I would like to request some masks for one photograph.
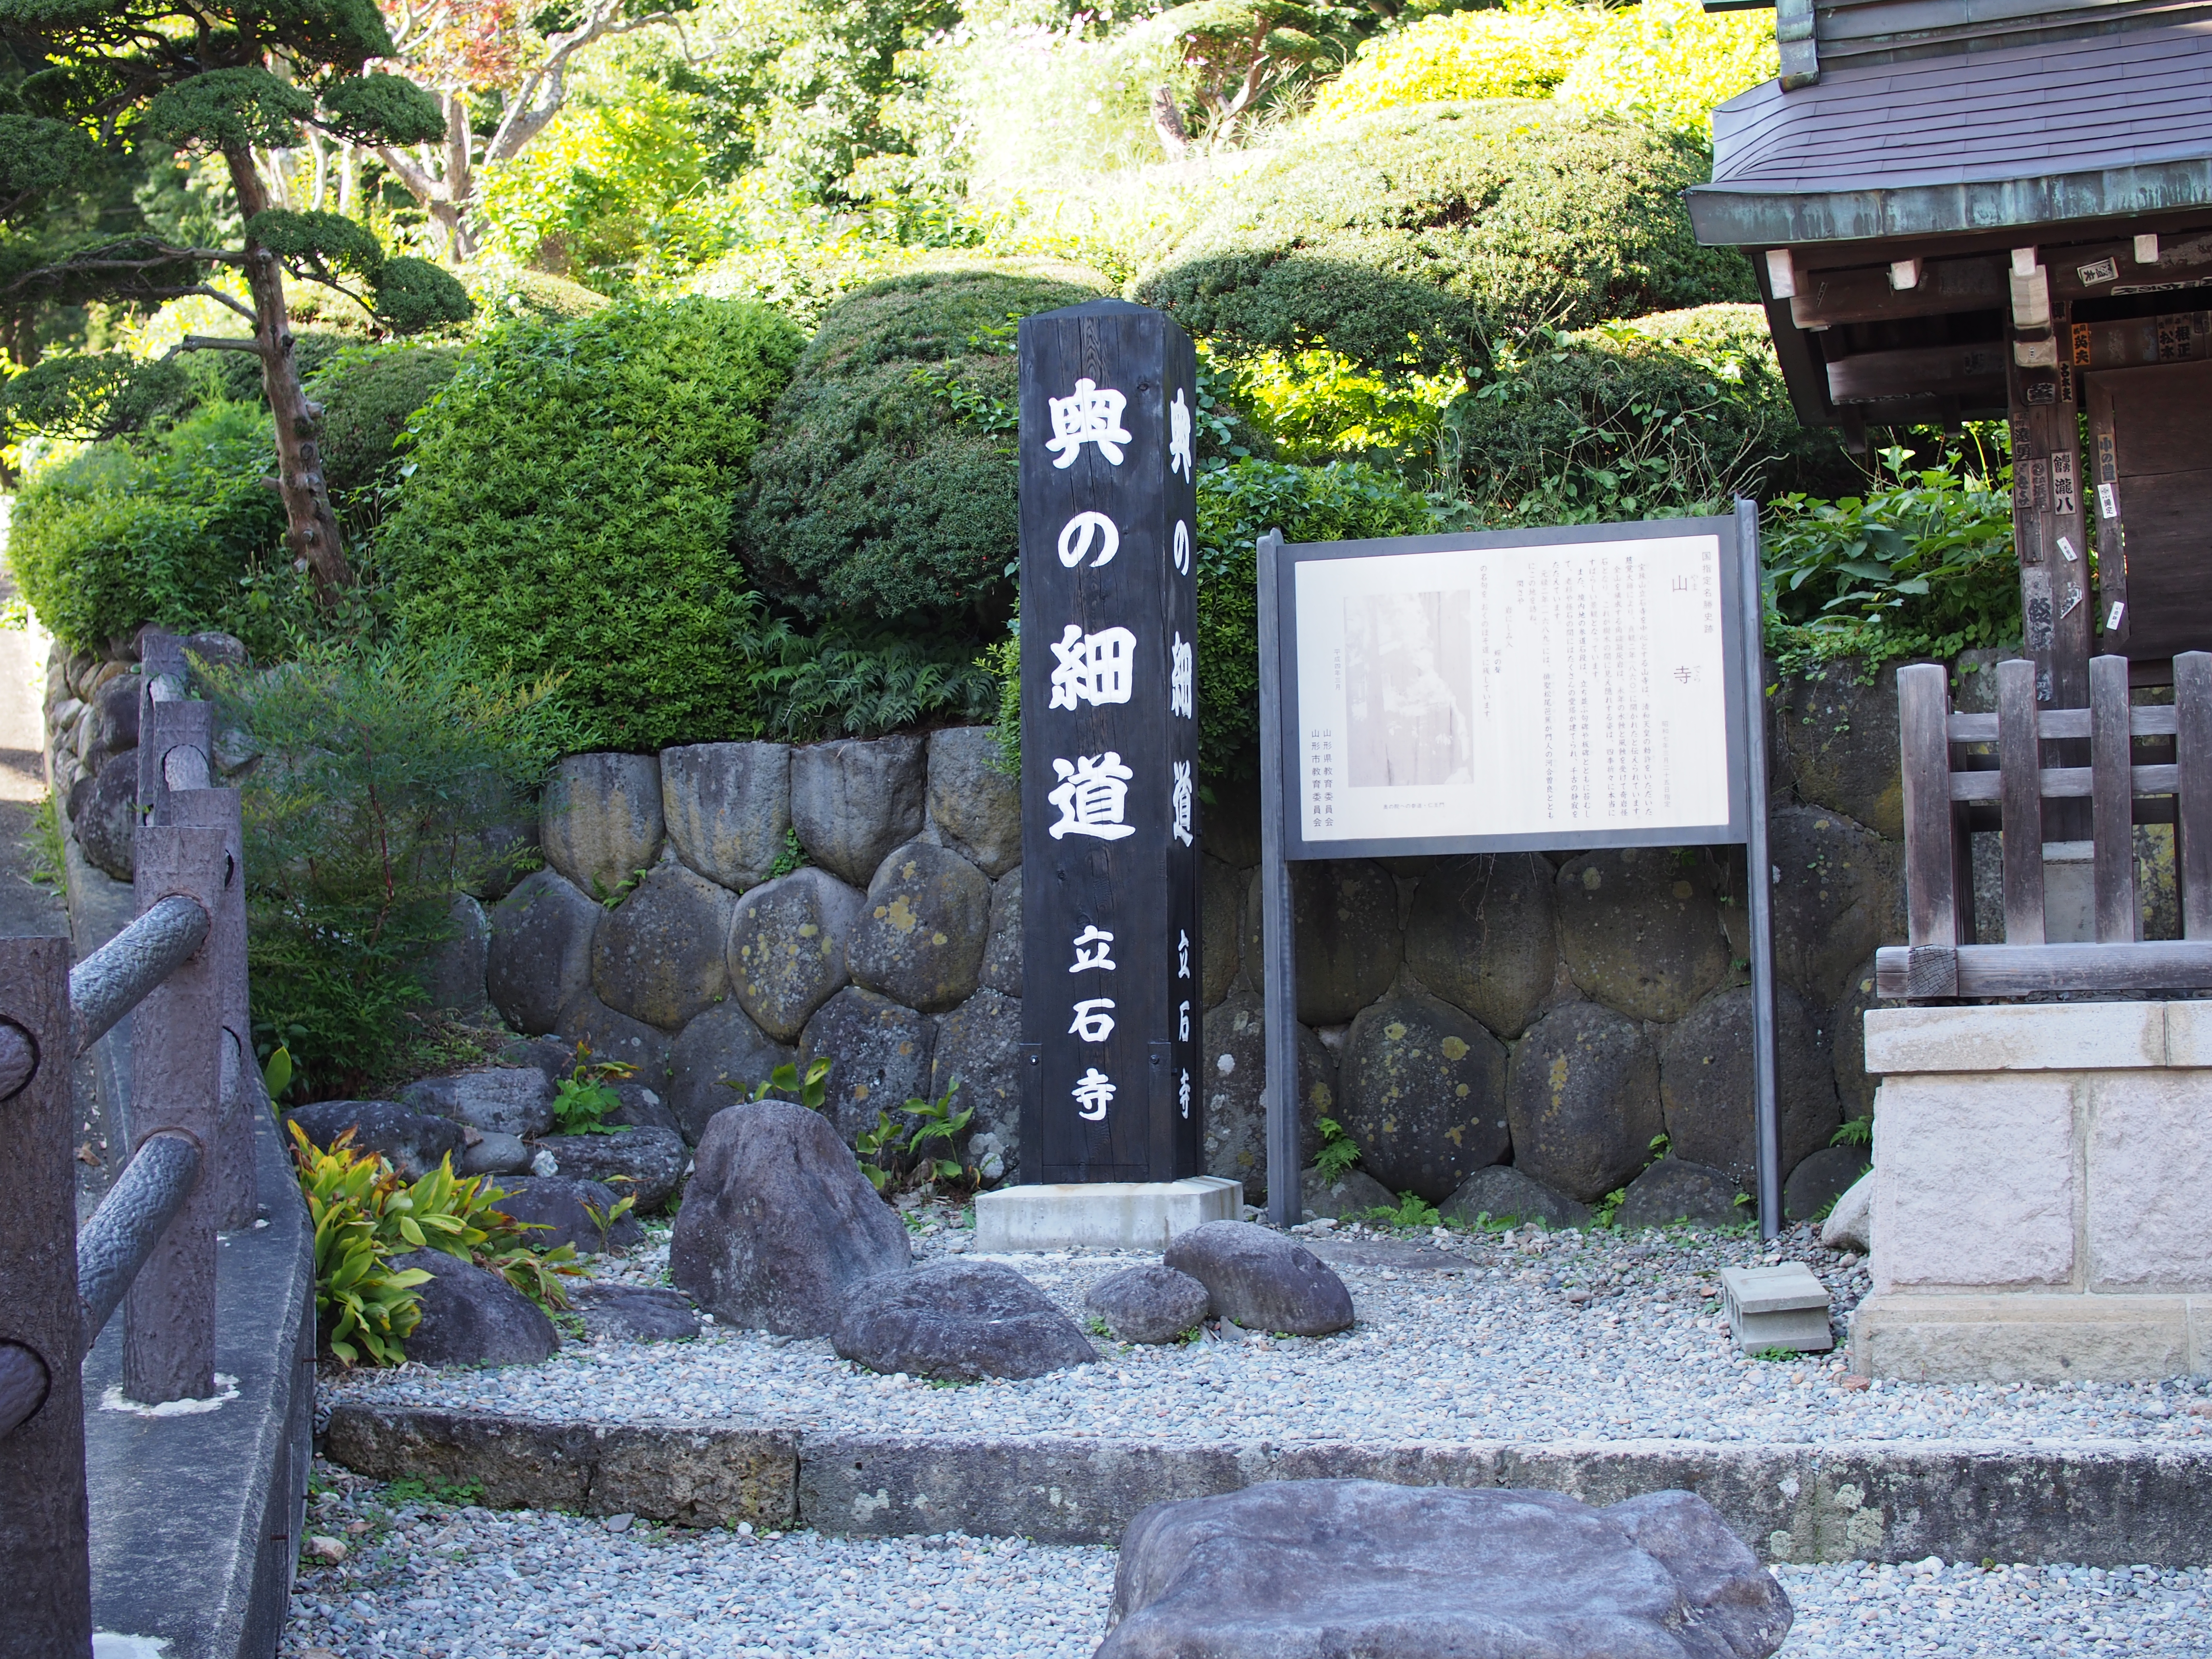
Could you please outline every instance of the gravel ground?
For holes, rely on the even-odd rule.
[[[1741,1356],[1729,1344],[1717,1294],[1721,1267],[1782,1258],[1808,1261],[1832,1291],[1837,1336],[1867,1284],[1863,1262],[1820,1249],[1802,1227],[1770,1252],[1748,1236],[1687,1232],[1435,1233],[1389,1239],[1352,1227],[1312,1237],[1323,1251],[1366,1253],[1369,1266],[1338,1261],[1360,1317],[1353,1330],[1325,1339],[1214,1338],[1152,1349],[1101,1342],[1102,1364],[1035,1379],[948,1389],[872,1374],[835,1357],[826,1340],[794,1340],[718,1328],[683,1346],[575,1342],[544,1364],[486,1371],[362,1370],[328,1382],[334,1397],[490,1411],[538,1418],[677,1423],[732,1418],[765,1425],[882,1433],[1139,1437],[1159,1442],[1510,1439],[1529,1443],[1662,1438],[1800,1443],[1903,1440],[2192,1442],[2212,1430],[2212,1387],[2181,1377],[2155,1385],[2077,1383],[2002,1386],[1863,1383],[1846,1375],[1843,1352],[1778,1363]],[[1073,1252],[1007,1258],[1083,1323],[1082,1297],[1092,1281],[1153,1256]],[[665,1283],[667,1229],[654,1227],[643,1247],[600,1262],[599,1277]],[[915,1220],[920,1256],[965,1248],[969,1237],[942,1212]]]
[[[1087,1656],[1102,1635],[1115,1572],[1115,1551],[946,1535],[885,1541],[659,1528],[641,1522],[447,1506],[403,1484],[380,1488],[321,1465],[310,1531],[345,1545],[343,1562],[303,1561],[281,1659],[374,1659],[377,1656],[450,1659],[650,1653],[706,1656],[808,1654],[821,1659],[956,1659],[956,1656]],[[2129,1656],[2130,1659],[2200,1659],[2212,1644],[2212,1571],[1946,1565],[1932,1559],[1912,1566],[1784,1566],[1775,1570],[1798,1612],[1783,1659],[1904,1659],[1907,1656]]]

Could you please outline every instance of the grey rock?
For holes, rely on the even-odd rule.
[[[1314,1337],[1346,1328],[1353,1323],[1354,1311],[1349,1291],[1334,1271],[1303,1246],[1284,1235],[1245,1222],[1216,1221],[1190,1230],[1170,1239],[1164,1257],[1166,1265],[1186,1273],[1206,1285],[1214,1313],[1249,1329]]]
[[[525,1237],[532,1249],[548,1249],[568,1243],[580,1255],[593,1255],[607,1249],[628,1249],[643,1242],[644,1230],[632,1210],[609,1223],[622,1194],[602,1182],[563,1175],[512,1178],[498,1183],[505,1194],[492,1206],[514,1221],[532,1226]]]
[[[944,1012],[962,1002],[977,988],[990,916],[991,886],[976,866],[951,850],[914,841],[890,853],[874,876],[847,946],[847,964],[854,982],[925,1012]]]
[[[1854,970],[1880,944],[1903,941],[1899,849],[1838,811],[1806,807],[1784,807],[1770,814],[1770,857],[1779,875],[1773,890],[1773,935],[1777,976],[1819,1006],[1841,1001]]]
[[[480,1130],[528,1138],[544,1134],[552,1125],[554,1090],[538,1067],[501,1066],[419,1080],[400,1091],[401,1103],[414,1110],[453,1119]]]
[[[1108,1633],[1096,1659],[1764,1659],[1781,1646],[1793,1620],[1788,1597],[1710,1504],[1689,1492],[1661,1492],[1599,1510],[1551,1492],[1387,1484],[1364,1480],[1266,1481],[1226,1495],[1157,1504],[1139,1513],[1124,1535]]]
[[[1807,1220],[1832,1202],[1838,1202],[1869,1171],[1869,1154],[1862,1148],[1832,1146],[1818,1150],[1797,1163],[1786,1179],[1783,1194],[1784,1219],[1794,1222]]]
[[[1324,1178],[1318,1169],[1310,1167],[1301,1171],[1301,1206],[1308,1217],[1339,1218],[1363,1215],[1378,1208],[1395,1209],[1400,1200],[1375,1178],[1353,1167],[1332,1178]]]
[[[1507,1083],[1508,1113],[1516,1165],[1525,1174],[1584,1203],[1595,1201],[1630,1181],[1648,1158],[1651,1142],[1663,1129],[1657,1056],[1641,1029],[1629,1019],[1593,1003],[1571,1003],[1554,1009],[1534,1025],[1513,1051]]]
[[[88,861],[116,881],[132,881],[135,869],[135,831],[137,817],[137,767],[135,749],[113,757],[89,782],[71,789],[70,805],[74,811],[73,825],[79,846]]]
[[[1577,1228],[1588,1225],[1593,1213],[1589,1207],[1547,1187],[1512,1165],[1493,1165],[1474,1173],[1439,1209],[1443,1219],[1472,1225],[1486,1216],[1492,1222],[1510,1224],[1540,1224],[1550,1228]]]
[[[672,1033],[728,993],[727,943],[737,899],[729,890],[676,863],[655,868],[599,927],[592,941],[592,987],[600,1001],[619,1012]]]
[[[695,872],[735,892],[767,882],[788,840],[790,750],[787,745],[765,742],[726,742],[671,747],[659,754],[662,811],[667,834],[679,860]]]
[[[738,1004],[732,1002],[707,1010],[687,1025],[673,1044],[666,1099],[685,1138],[696,1146],[715,1113],[749,1097],[756,1085],[766,1082],[777,1066],[795,1061],[795,1051],[767,1037]]]
[[[1660,1159],[1630,1182],[1614,1218],[1616,1227],[1625,1230],[1663,1226],[1680,1222],[1706,1228],[1737,1225],[1756,1218],[1753,1206],[1737,1204],[1740,1185],[1723,1170],[1671,1156]]]
[[[485,1011],[489,923],[481,902],[467,893],[454,893],[448,900],[454,932],[439,948],[426,976],[425,988],[430,1007],[472,1018]]]
[[[873,739],[845,739],[797,749],[792,757],[790,806],[793,826],[811,860],[856,886],[866,886],[889,853],[920,833],[924,823],[926,791],[923,738],[917,733]]]
[[[969,1135],[994,1134],[1003,1172],[1016,1166],[1020,1143],[1021,1043],[1022,1006],[1019,1000],[985,988],[938,1020],[933,1044],[928,1097],[935,1100],[958,1080],[952,1103],[953,1112],[973,1109]]]
[[[1378,863],[1364,860],[1298,862],[1291,866],[1291,889],[1297,970],[1297,1019],[1309,1026],[1346,1022],[1388,990],[1398,974],[1402,945],[1395,881]],[[1255,870],[1248,885],[1242,956],[1243,972],[1255,992],[1264,992],[1260,875]]]
[[[849,1289],[864,1279],[906,1268],[911,1261],[907,1228],[865,1179],[853,1154],[822,1115],[787,1102],[767,1100],[715,1115],[707,1127],[670,1246],[670,1268],[674,1285],[727,1326],[797,1336],[821,1336],[835,1328]]]
[[[1265,1125],[1266,1052],[1263,1004],[1256,994],[1239,989],[1204,1014],[1201,1024],[1200,1079],[1204,1111],[1202,1152],[1206,1173],[1243,1182],[1247,1202],[1259,1202],[1267,1185]],[[1336,1115],[1338,1069],[1335,1060],[1310,1030],[1301,1025],[1297,1036],[1301,1167],[1311,1164],[1320,1148],[1319,1117]]]
[[[1340,1068],[1342,1126],[1358,1147],[1364,1170],[1394,1192],[1413,1192],[1432,1203],[1443,1201],[1474,1170],[1498,1161],[1508,1146],[1504,1095],[1509,1058],[1504,1046],[1471,1015],[1438,999],[1401,989],[1358,1013],[1346,1038]]]
[[[1023,921],[1023,872],[1018,866],[994,884],[990,912],[989,932],[979,974],[979,984],[1011,997],[1019,998],[1024,993]]]
[[[1241,872],[1251,870],[1261,861],[1261,800],[1257,778],[1238,780],[1221,779],[1213,782],[1215,799],[1206,807],[1203,826],[1203,850]]]
[[[1211,1312],[1211,1299],[1206,1286],[1190,1275],[1164,1265],[1146,1265],[1124,1270],[1097,1281],[1085,1295],[1085,1309],[1103,1321],[1118,1340],[1128,1343],[1162,1344],[1176,1340],[1201,1323]]]
[[[465,854],[475,869],[471,893],[484,902],[495,902],[508,895],[529,872],[523,865],[542,866],[537,801],[502,787],[477,808],[478,827],[464,838]]]
[[[1729,976],[1731,949],[1722,925],[1713,861],[1702,853],[1681,856],[1673,848],[1632,848],[1588,853],[1571,860],[1559,871],[1555,882],[1559,949],[1575,984],[1591,999],[1638,1020],[1670,1021],[1680,1018]]]
[[[1226,997],[1241,969],[1242,909],[1248,882],[1243,872],[1209,855],[1201,860],[1200,896],[1201,929],[1200,945],[1201,1008],[1212,1009]]]
[[[629,878],[653,867],[659,857],[665,833],[659,763],[655,756],[600,752],[571,756],[561,760],[546,787],[539,821],[540,841],[549,864],[588,895],[601,899],[613,896]]]
[[[836,1354],[878,1371],[965,1382],[989,1376],[1030,1378],[1093,1361],[1097,1352],[1080,1329],[1025,1277],[1003,1263],[945,1257],[914,1269],[874,1276],[851,1286],[832,1336]]]
[[[486,973],[488,991],[495,1006],[515,1030],[534,1035],[552,1031],[568,1005],[589,988],[592,935],[608,912],[559,872],[548,869],[527,874],[491,912]]]
[[[1823,1246],[1832,1249],[1849,1249],[1865,1255],[1871,1250],[1872,1211],[1875,1182],[1871,1170],[1843,1194],[1822,1226],[1820,1237]]]
[[[199,671],[204,665],[243,666],[248,659],[243,642],[230,634],[207,629],[184,636],[181,643],[196,686],[205,686],[206,681]]]
[[[846,951],[865,902],[862,893],[820,868],[808,866],[753,889],[738,902],[727,939],[727,966],[733,995],[756,1024],[778,1042],[795,1042],[815,1010],[848,981]]]
[[[1875,994],[1875,959],[1869,955],[1846,980],[1843,996],[1834,1007],[1827,1026],[1832,1036],[1833,1069],[1837,1095],[1845,1118],[1871,1116],[1878,1079],[1869,1076],[1865,1068],[1864,1016],[1868,1011],[1881,1003]]]
[[[1756,1186],[1756,1143],[1751,989],[1739,988],[1716,993],[1666,1032],[1661,1044],[1662,1094],[1672,1155],[1717,1168],[1747,1188]],[[1814,1008],[1786,985],[1775,990],[1777,1075],[1782,1167],[1786,1171],[1828,1142],[1839,1120],[1828,1039]]]
[[[994,726],[982,726],[940,729],[929,735],[927,754],[927,798],[929,816],[945,842],[995,880],[1021,863],[1022,837],[1018,778],[999,769],[1000,754]]]
[[[610,1133],[549,1136],[539,1139],[538,1148],[554,1154],[562,1176],[598,1181],[621,1195],[633,1196],[638,1214],[657,1213],[678,1188],[690,1154],[681,1135],[673,1130],[654,1127],[624,1127]]]
[[[392,1258],[394,1269],[428,1271],[431,1279],[415,1287],[421,1308],[420,1322],[403,1342],[407,1359],[435,1366],[493,1366],[538,1363],[552,1357],[560,1346],[557,1333],[545,1313],[497,1274],[435,1249],[421,1249]]]
[[[1499,1037],[1510,1040],[1521,1035],[1553,991],[1558,963],[1553,870],[1539,854],[1488,854],[1440,862],[1421,878],[1413,899],[1405,945],[1407,964],[1431,993],[1469,1013]]]
[[[574,1043],[583,1043],[595,1061],[618,1061],[635,1068],[631,1079],[658,1090],[668,1082],[672,1038],[653,1026],[605,1006],[588,989],[580,992],[563,1010],[558,1025],[559,1034]]]
[[[443,1158],[459,1154],[464,1141],[460,1127],[447,1118],[415,1111],[396,1102],[339,1100],[313,1103],[295,1109],[287,1115],[314,1146],[326,1151],[349,1129],[354,1133],[349,1145],[356,1152],[372,1152],[385,1158],[402,1179],[411,1182],[439,1166]]]
[[[1904,665],[1887,665],[1869,675],[1857,659],[1841,659],[1780,678],[1769,716],[1786,751],[1791,781],[1802,800],[1844,813],[1886,836],[1900,840],[1905,831],[1896,668]]]
[[[572,1074],[577,1058],[574,1043],[552,1036],[518,1038],[503,1046],[497,1057],[500,1066],[538,1071],[550,1090]]]
[[[860,1133],[876,1127],[879,1111],[888,1110],[896,1116],[908,1099],[921,1097],[929,1085],[933,1031],[927,1018],[887,998],[859,987],[848,987],[834,995],[809,1023],[799,1045],[798,1065],[803,1077],[818,1056],[831,1060],[824,1109],[839,1138],[850,1147]]]
[[[608,1126],[655,1129],[683,1138],[682,1121],[661,1092],[632,1082],[617,1082],[611,1085],[620,1103],[604,1115],[600,1122]]]
[[[584,1283],[567,1288],[569,1299],[583,1320],[587,1335],[594,1340],[642,1343],[696,1338],[702,1328],[696,1311],[680,1292],[660,1287],[616,1283]]]
[[[90,764],[132,750],[138,745],[142,677],[134,671],[109,680],[96,691],[92,701],[90,720],[94,722],[92,743],[80,756]]]
[[[457,1174],[464,1176],[502,1176],[520,1174],[527,1169],[534,1155],[533,1149],[520,1137],[509,1133],[464,1129],[464,1146],[455,1165]]]

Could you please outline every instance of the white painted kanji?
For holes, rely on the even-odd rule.
[[[1194,718],[1194,644],[1182,639],[1178,630],[1173,633],[1170,651],[1170,713],[1186,718]]]
[[[1094,969],[1117,970],[1117,966],[1109,955],[1115,935],[1091,925],[1073,939],[1073,945],[1076,959],[1068,970],[1072,974]]]
[[[1187,931],[1179,929],[1177,950],[1178,953],[1178,978],[1187,978],[1191,976],[1189,957],[1190,942]]]
[[[1186,846],[1194,845],[1192,829],[1194,792],[1191,763],[1185,761],[1173,762],[1172,808],[1173,811],[1173,834]]]
[[[1179,1096],[1182,1118],[1188,1120],[1190,1115],[1192,1091],[1189,1070],[1186,1067],[1181,1070]]]
[[[1176,523],[1173,537],[1173,556],[1176,570],[1181,574],[1190,574],[1192,550],[1191,533],[1188,522],[1179,520]]]
[[[1181,1002],[1179,1011],[1179,1040],[1187,1041],[1190,1038],[1191,1023],[1191,1004],[1187,1000]]]
[[[1062,814],[1059,821],[1049,827],[1048,834],[1056,840],[1074,833],[1107,841],[1119,840],[1134,833],[1135,826],[1126,823],[1126,795],[1134,773],[1122,763],[1117,751],[1109,750],[1099,756],[1079,756],[1074,762],[1055,757],[1052,766],[1061,782],[1046,796],[1048,802]]]
[[[1179,471],[1188,481],[1194,479],[1194,459],[1193,439],[1193,410],[1187,402],[1184,389],[1178,387],[1169,410],[1170,425],[1170,464],[1171,474]]]
[[[1116,1024],[1110,1012],[1116,1006],[1112,999],[1086,999],[1074,1003],[1073,1011],[1074,1018],[1068,1032],[1087,1043],[1104,1042],[1110,1036]]]
[[[1079,378],[1069,398],[1048,398],[1054,434],[1045,447],[1055,454],[1054,467],[1063,470],[1072,465],[1085,443],[1094,443],[1109,463],[1118,467],[1125,458],[1121,446],[1133,441],[1132,434],[1120,424],[1127,400],[1119,390],[1098,387],[1091,378]]]
[[[1078,623],[1066,624],[1061,640],[1050,647],[1058,660],[1050,678],[1050,708],[1075,709],[1085,704],[1127,703],[1131,699],[1136,636],[1127,628],[1116,627],[1086,635]]]
[[[1079,1117],[1085,1121],[1095,1122],[1103,1121],[1116,1091],[1115,1085],[1093,1066],[1076,1082],[1071,1092],[1077,1104]]]
[[[1107,514],[1094,510],[1076,514],[1063,527],[1057,539],[1057,554],[1064,568],[1076,568],[1088,558],[1093,569],[1109,564],[1118,552],[1120,543],[1119,529]],[[1093,543],[1097,544],[1098,550],[1093,555]]]

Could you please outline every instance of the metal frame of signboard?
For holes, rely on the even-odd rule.
[[[1267,1060],[1266,1121],[1270,1219],[1283,1226],[1301,1219],[1297,1133],[1295,954],[1289,866],[1292,860],[1559,850],[1562,837],[1549,833],[1308,841],[1285,790],[1299,734],[1295,579],[1297,566],[1307,562],[1501,548],[1564,546],[1711,534],[1719,538],[1729,819],[1723,823],[1580,833],[1569,837],[1573,848],[1744,843],[1747,872],[1767,875],[1747,879],[1753,1001],[1755,1142],[1759,1209],[1763,1237],[1776,1237],[1782,1221],[1771,945],[1771,868],[1768,852],[1759,546],[1756,503],[1739,498],[1733,516],[1293,545],[1272,531],[1257,544],[1262,815],[1262,904]]]

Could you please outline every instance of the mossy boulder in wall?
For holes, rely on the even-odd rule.
[[[809,1022],[800,1042],[798,1062],[802,1074],[819,1058],[831,1060],[824,1109],[848,1147],[860,1133],[877,1127],[878,1111],[890,1110],[896,1121],[907,1099],[923,1097],[929,1080],[933,1028],[928,1017],[860,986],[848,986],[830,999]]]
[[[1201,860],[1201,1007],[1212,1007],[1225,997],[1239,970],[1241,920],[1246,882],[1236,869],[1209,854]]]
[[[1434,1204],[1443,1201],[1475,1170],[1493,1163],[1506,1152],[1509,1139],[1504,1097],[1508,1056],[1504,1045],[1468,1013],[1434,997],[1401,990],[1360,1012],[1346,1037],[1341,1062],[1342,1124],[1360,1151],[1360,1167],[1395,1193],[1414,1192]]]
[[[1856,659],[1841,659],[1812,666],[1801,674],[1783,678],[1770,719],[1778,726],[1790,769],[1790,779],[1803,802],[1838,811],[1887,838],[1901,839],[1905,830],[1896,665],[1886,665],[1869,674]]]
[[[1294,862],[1290,877],[1297,965],[1297,1018],[1309,1025],[1345,1023],[1388,990],[1397,975],[1401,952],[1396,883],[1388,872],[1371,860]],[[1265,991],[1262,941],[1261,875],[1255,871],[1249,879],[1245,911],[1243,963],[1245,975],[1256,993]]]
[[[1661,1042],[1662,1089],[1672,1156],[1720,1170],[1748,1190],[1755,1185],[1756,1153],[1751,989],[1741,987],[1717,992],[1667,1031]],[[1833,1082],[1832,1046],[1825,1009],[1814,1007],[1787,986],[1777,986],[1775,997],[1777,1069],[1782,1168],[1785,1174],[1828,1142],[1840,1118]]]
[[[772,742],[732,742],[671,747],[659,755],[663,815],[677,857],[697,873],[737,892],[765,882],[786,850],[789,827],[789,748]]]
[[[1533,1178],[1583,1203],[1594,1203],[1632,1179],[1652,1155],[1651,1142],[1663,1129],[1658,1056],[1638,1024],[1607,1008],[1586,1001],[1558,1006],[1534,1025],[1514,1049],[1506,1086],[1515,1165]]]
[[[1842,813],[1821,807],[1792,805],[1770,813],[1770,859],[1777,873],[1773,892],[1773,938],[1777,977],[1817,1004],[1832,1005],[1844,1000],[1856,969],[1879,945],[1904,943],[1901,849]],[[1743,906],[1730,907],[1723,917],[1735,952],[1746,955]]]
[[[549,863],[593,898],[605,899],[658,860],[665,836],[660,767],[653,755],[597,752],[568,756],[561,761],[546,787],[539,828],[540,842]]]
[[[601,1000],[617,1011],[672,1034],[726,994],[729,983],[726,950],[737,896],[672,861],[652,871],[597,929],[592,947],[592,987]]]
[[[1558,872],[1556,885],[1559,947],[1575,985],[1594,1000],[1639,1020],[1669,1021],[1680,1018],[1728,977],[1730,957],[1716,890],[1717,866],[1702,853],[1647,848],[1594,851],[1569,860]]]
[[[992,885],[975,866],[949,849],[915,841],[893,852],[882,864],[853,928],[847,951],[848,968],[856,982],[925,1012],[943,1013],[965,1000],[976,988],[989,925]]]
[[[1557,966],[1553,866],[1540,854],[1497,854],[1449,860],[1424,874],[1413,896],[1406,939],[1406,963],[1429,990],[1474,1016],[1498,1036],[1509,1040],[1519,1036],[1552,989]]]
[[[729,933],[727,953],[733,996],[765,1032],[781,1042],[796,1041],[814,1011],[848,981],[846,951],[865,902],[863,894],[817,867],[807,866],[746,892],[738,902]]]
[[[486,987],[495,1007],[516,1030],[535,1035],[554,1030],[567,1004],[589,988],[592,938],[607,912],[556,870],[544,869],[530,873],[491,911]]]
[[[936,1022],[928,1094],[933,1100],[953,1089],[952,1112],[973,1109],[974,1114],[963,1139],[971,1142],[978,1135],[994,1134],[1004,1170],[1015,1170],[1020,1145],[1021,1003],[1018,999],[984,988]],[[950,1155],[937,1142],[936,1156]]]
[[[1263,1006],[1258,995],[1238,990],[1203,1016],[1200,1078],[1204,1097],[1204,1161],[1206,1173],[1243,1182],[1246,1202],[1258,1203],[1267,1182],[1264,1098],[1267,1062]],[[1321,1146],[1318,1119],[1336,1115],[1338,1066],[1333,1056],[1306,1026],[1297,1027],[1300,1167],[1310,1166]]]

